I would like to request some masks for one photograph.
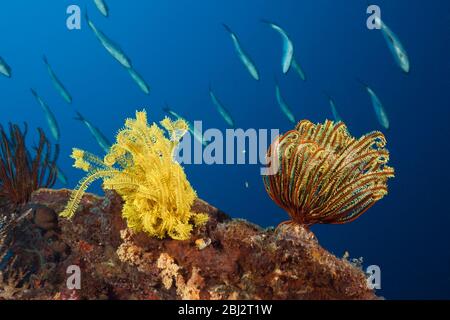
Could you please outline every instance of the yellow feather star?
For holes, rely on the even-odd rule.
[[[165,133],[157,124],[148,125],[146,111],[136,112],[136,119],[126,119],[124,128],[118,132],[115,143],[103,160],[90,153],[77,149],[73,150],[72,156],[75,160],[75,167],[88,171],[88,175],[81,181],[78,187],[73,193],[65,209],[60,215],[67,218],[73,217],[85,191],[92,182],[98,179],[103,179],[103,188],[114,190],[124,199],[122,215],[126,220],[129,228],[137,232],[143,231],[152,236],[160,238],[167,236],[179,240],[187,240],[194,226],[200,226],[206,223],[209,215],[193,213],[190,209],[197,195],[187,179],[183,169],[174,159],[174,151],[183,135],[188,130],[188,126],[183,120],[171,121],[168,117],[161,121],[161,125],[167,132],[170,140],[166,138]]]

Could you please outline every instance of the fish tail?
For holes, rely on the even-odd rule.
[[[85,12],[84,16],[87,22],[89,23],[90,22],[90,18],[89,18],[87,6],[85,6],[85,8],[84,12]]]
[[[357,78],[359,77],[355,78],[357,82],[359,82],[363,87],[367,88],[368,87],[367,83],[366,83],[359,78]]]
[[[262,23],[271,25],[273,23],[268,20],[263,18],[262,18],[260,20],[261,24]]]
[[[49,65],[48,60],[45,54],[42,56],[42,58],[43,60],[46,65]]]
[[[74,119],[78,121],[84,122],[85,120],[85,119],[82,114],[77,111],[75,111],[76,113],[76,117]]]
[[[36,99],[38,96],[37,92],[32,88],[30,88],[30,90],[32,94]]]
[[[229,26],[227,24],[223,23],[222,24],[226,31],[230,33],[231,34],[233,34],[233,32]]]
[[[161,109],[165,112],[168,113],[170,113],[171,110],[166,100],[164,103],[164,107]]]
[[[275,85],[278,86],[279,86],[278,79],[276,75],[274,74],[273,76]]]
[[[328,91],[323,90],[322,92],[325,97],[329,100],[332,100],[332,98]]]

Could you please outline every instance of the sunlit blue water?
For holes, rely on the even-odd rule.
[[[30,93],[30,87],[35,88],[51,107],[60,124],[62,149],[59,165],[69,178],[73,188],[83,173],[71,168],[70,149],[75,146],[97,153],[102,151],[81,123],[73,120],[77,109],[97,126],[112,140],[126,117],[133,116],[136,109],[146,108],[153,119],[159,120],[165,115],[161,110],[166,101],[176,111],[193,120],[203,120],[204,127],[226,129],[226,124],[213,107],[207,92],[210,84],[233,115],[237,126],[243,128],[278,128],[283,131],[293,128],[276,104],[274,86],[276,76],[285,97],[297,118],[322,121],[333,116],[322,92],[328,91],[335,99],[340,113],[354,135],[380,129],[367,94],[355,79],[362,78],[378,93],[390,117],[391,129],[385,132],[397,177],[390,181],[390,194],[355,222],[344,226],[313,226],[322,245],[338,256],[349,250],[351,257],[364,256],[365,265],[376,264],[382,269],[382,289],[379,293],[388,298],[450,298],[450,218],[447,200],[449,173],[448,168],[449,107],[448,98],[450,4],[445,0],[423,1],[402,0],[376,1],[382,10],[382,17],[400,38],[411,59],[411,72],[406,76],[396,65],[380,33],[366,29],[366,1],[299,0],[251,0],[243,1],[201,0],[127,1],[109,0],[110,18],[104,18],[88,0],[46,1],[3,1],[0,7],[0,54],[13,68],[13,79],[0,78],[1,123],[26,121],[32,129],[41,126],[49,133],[42,111]],[[257,165],[223,166],[186,165],[189,178],[201,197],[235,217],[242,217],[266,226],[275,225],[289,217],[266,196]],[[66,7],[77,3],[83,10],[87,6],[91,18],[106,34],[119,43],[151,87],[150,96],[143,94],[125,71],[102,47],[84,22],[81,30],[69,31],[66,27]],[[277,22],[288,31],[295,44],[296,57],[304,67],[308,80],[304,82],[294,73],[283,76],[280,69],[280,36],[259,21],[264,18]],[[226,23],[239,35],[243,45],[259,68],[261,81],[253,80],[238,59],[222,23]],[[44,53],[75,100],[72,105],[67,105],[53,88],[42,60]]]

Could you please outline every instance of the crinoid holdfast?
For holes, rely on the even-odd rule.
[[[289,214],[293,222],[307,226],[315,224],[340,224],[352,221],[357,218],[387,194],[387,179],[394,177],[394,169],[388,166],[389,152],[385,148],[386,140],[383,134],[379,132],[373,132],[356,139],[350,135],[345,124],[341,122],[336,123],[327,120],[324,124],[314,124],[304,119],[298,123],[295,129],[288,132],[275,140],[267,155],[279,163],[279,169],[276,174],[263,176],[265,187],[270,197]]]

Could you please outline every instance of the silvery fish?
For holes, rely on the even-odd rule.
[[[287,104],[283,98],[281,94],[280,88],[279,87],[277,83],[275,89],[276,97],[277,101],[282,111],[286,116],[289,120],[291,122],[294,124],[296,124],[295,118],[292,112],[290,107]]]
[[[54,168],[57,180],[59,180],[63,185],[67,185],[68,183],[68,179],[66,175],[62,172],[58,166],[54,165],[53,169]],[[46,165],[48,162],[44,159],[41,160],[42,165]]]
[[[380,100],[376,94],[368,85],[363,82],[359,80],[359,81],[364,87],[368,93],[370,97],[375,113],[377,117],[378,121],[383,128],[388,129],[389,129],[390,125],[388,117],[383,105]]]
[[[131,68],[132,66],[131,62],[129,59],[120,47],[120,46],[116,44],[94,25],[92,21],[90,20],[86,10],[86,14],[85,16],[88,24],[90,28],[94,33],[97,38],[107,51],[120,63],[127,68]]]
[[[128,68],[130,69],[127,69],[130,75],[134,81],[144,93],[148,95],[150,93],[150,89],[147,83],[146,82],[139,73],[132,68]]]
[[[211,99],[217,110],[229,126],[234,128],[235,124],[233,119],[230,114],[223,105],[218,99],[210,87],[209,92],[209,94]]]
[[[49,74],[51,78],[53,84],[56,89],[68,104],[72,102],[72,97],[58,78],[49,63],[45,55],[44,54],[43,59],[43,60],[47,68]]]
[[[109,9],[105,1],[103,0],[94,0],[94,2],[97,8],[101,13],[103,15],[106,17],[108,17],[109,13]]]
[[[282,62],[282,70],[285,75],[289,70],[291,66],[293,58],[294,48],[293,44],[287,33],[279,26],[271,22],[266,20],[262,20],[262,22],[267,24],[275,30],[281,35],[283,43]]]
[[[331,110],[335,121],[337,122],[341,122],[342,120],[342,119],[339,114],[337,110],[337,108],[334,100],[330,95],[326,94],[328,101],[330,105]]]
[[[306,76],[303,69],[299,63],[297,62],[295,58],[293,58],[292,61],[291,66],[294,71],[298,74],[303,81],[306,81]]]
[[[0,57],[0,73],[9,78],[11,77],[12,73],[11,69],[10,67],[2,57]]]
[[[204,140],[202,134],[196,130],[195,129],[191,122],[190,122],[171,109],[167,105],[162,110],[176,119],[179,120],[184,120],[188,125],[188,129],[192,136],[204,146],[208,146],[208,142]]]
[[[91,133],[96,141],[106,154],[107,153],[108,153],[111,147],[111,144],[105,136],[100,132],[98,128],[97,128],[89,121],[85,118],[78,112],[76,112],[78,116],[74,119],[83,122],[84,123]]]
[[[57,167],[56,166],[56,171],[57,177],[56,175],[57,179],[64,185],[67,185],[68,183],[68,179],[66,175]]]
[[[43,110],[49,127],[52,135],[56,141],[59,141],[60,135],[60,133],[58,125],[55,117],[51,111],[49,107],[37,93],[34,89],[30,89],[33,95]]]
[[[247,69],[248,71],[255,80],[259,80],[260,78],[259,73],[254,63],[250,57],[243,49],[238,38],[234,32],[225,24],[223,24],[224,27],[230,35],[233,42],[234,47],[241,61]]]
[[[379,18],[377,18],[377,21],[381,27],[381,31],[394,58],[399,67],[406,73],[409,73],[410,69],[410,64],[408,56],[406,51],[401,43],[399,39],[385,23]]]

